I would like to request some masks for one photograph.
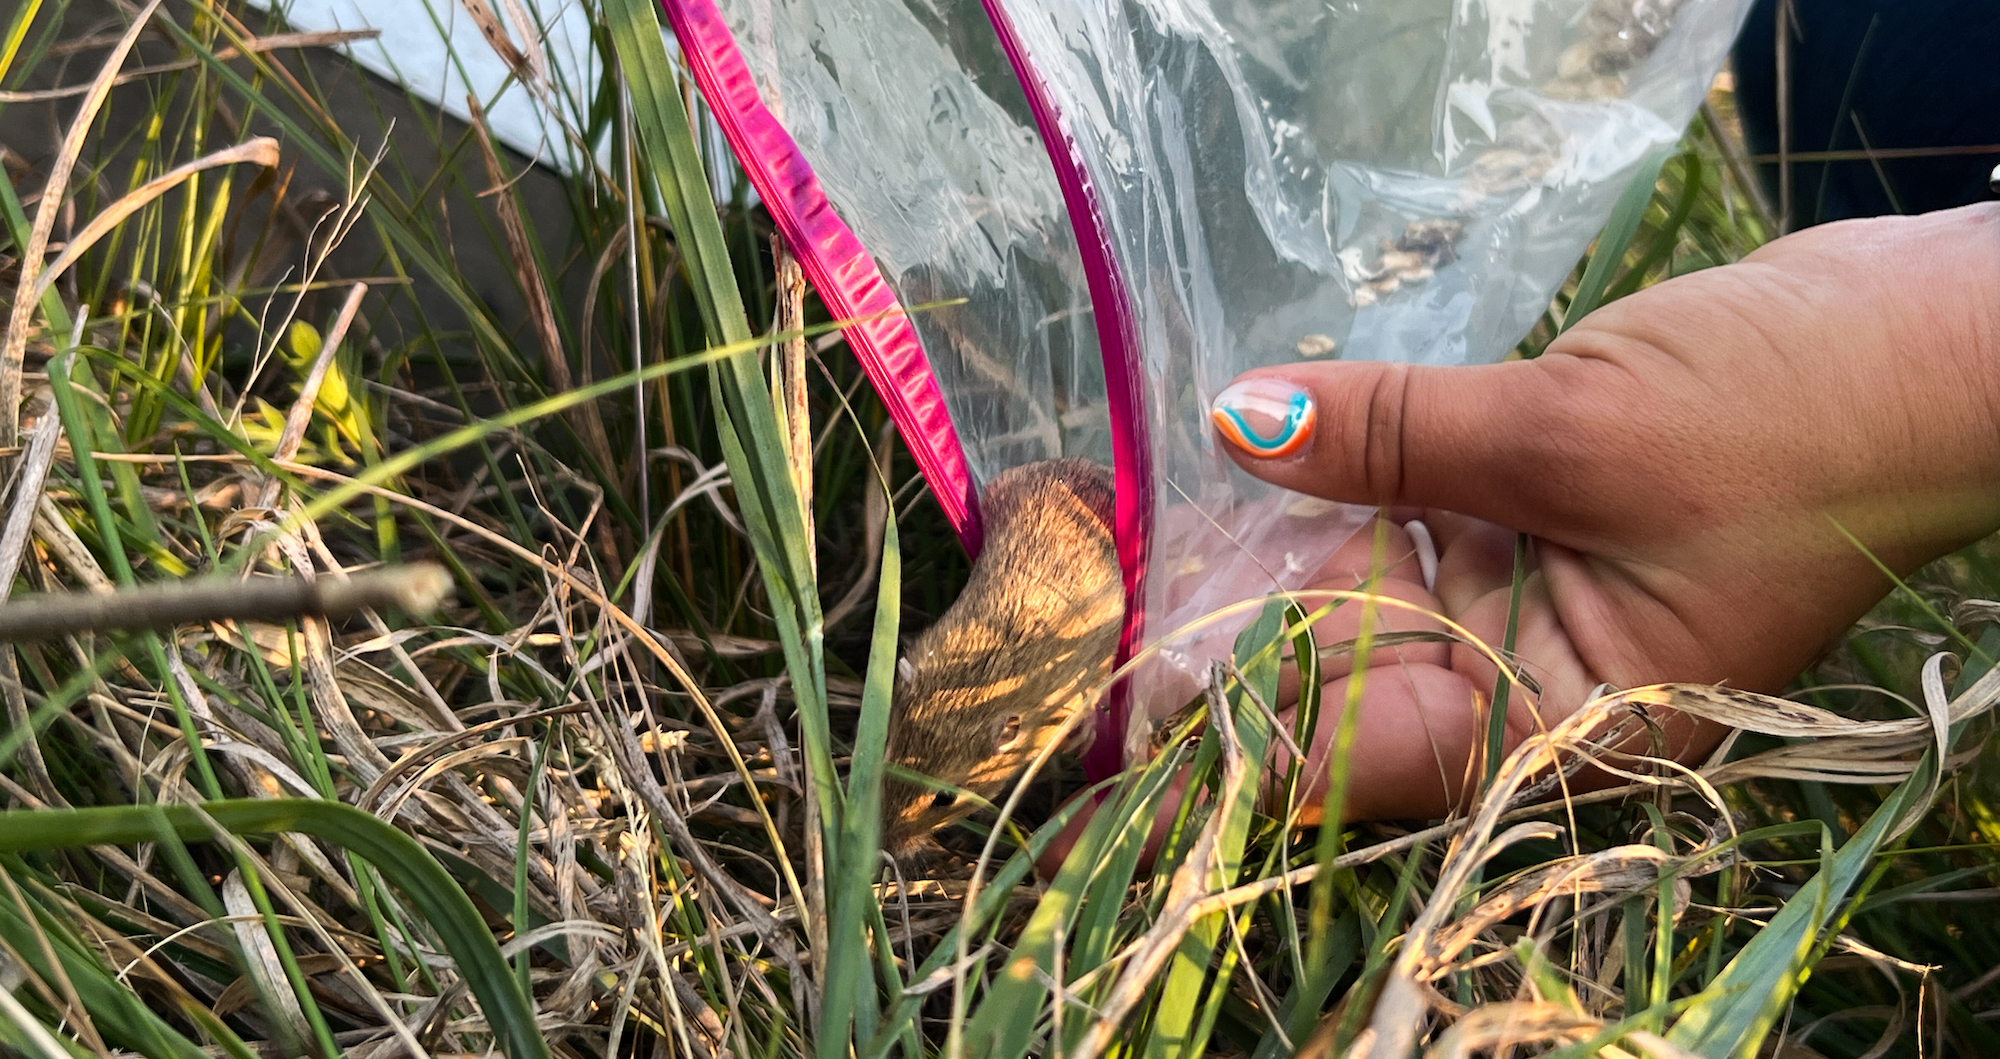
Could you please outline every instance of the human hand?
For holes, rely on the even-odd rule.
[[[1501,643],[1509,607],[1515,530],[1533,535],[1515,648],[1540,689],[1537,718],[1520,697],[1509,704],[1509,744],[1574,712],[1598,683],[1629,687],[1664,681],[1714,682],[1767,693],[1783,686],[1888,590],[1875,559],[1900,575],[2000,528],[2000,208],[1981,206],[1917,217],[1826,224],[1771,243],[1739,263],[1679,277],[1599,309],[1553,342],[1538,360],[1479,367],[1432,368],[1372,363],[1301,363],[1249,372],[1218,397],[1256,436],[1275,438],[1296,394],[1310,400],[1313,424],[1291,450],[1269,458],[1226,444],[1249,474],[1306,494],[1385,507],[1400,521],[1420,514],[1440,551],[1434,591],[1426,591],[1399,528],[1389,538],[1388,590],[1453,618],[1489,644]],[[1470,647],[1436,644],[1378,652],[1367,675],[1348,780],[1350,819],[1438,816],[1459,802],[1467,763],[1485,735],[1474,696],[1495,686],[1494,667]],[[1380,564],[1365,532],[1324,568],[1321,584],[1349,588]],[[1721,734],[1681,717],[1668,725],[1669,750],[1687,760],[1711,749]],[[1347,677],[1336,670],[1324,690],[1330,716],[1345,699]],[[1313,764],[1319,774],[1334,724],[1323,720]],[[1322,640],[1351,636],[1356,608],[1343,608],[1347,629],[1322,629]]]

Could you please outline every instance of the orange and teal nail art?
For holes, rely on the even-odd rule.
[[[1224,390],[1212,403],[1211,418],[1218,432],[1231,443],[1249,454],[1263,458],[1279,458],[1297,451],[1310,439],[1316,418],[1316,408],[1308,392],[1280,379],[1260,378],[1237,383]]]

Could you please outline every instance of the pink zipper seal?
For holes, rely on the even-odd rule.
[[[1047,84],[1034,67],[1002,0],[981,0],[1023,88],[1062,191],[1088,283],[1105,372],[1114,466],[1115,506],[1114,531],[1126,593],[1126,613],[1116,660],[1122,666],[1143,642],[1145,586],[1155,500],[1145,400],[1145,376],[1133,302],[1097,194],[1075,138],[1071,134]],[[1128,681],[1121,681],[1111,689],[1109,709],[1099,714],[1096,738],[1083,758],[1087,773],[1096,780],[1123,771],[1131,694]]]
[[[969,554],[977,556],[981,541],[976,482],[915,329],[863,243],[833,209],[803,152],[764,102],[732,34],[713,0],[662,0],[692,76],[747,175],[810,282],[834,318],[859,321],[845,327],[846,337],[944,512]]]

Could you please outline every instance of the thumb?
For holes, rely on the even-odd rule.
[[[1249,371],[1215,397],[1210,416],[1223,447],[1250,475],[1294,491],[1351,503],[1442,508],[1533,533],[1554,507],[1565,473],[1565,436],[1561,390],[1540,360],[1471,367],[1433,367],[1365,362],[1295,364]]]

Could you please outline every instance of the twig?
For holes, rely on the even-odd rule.
[[[404,567],[359,573],[345,580],[306,581],[299,579],[240,581],[222,578],[170,582],[114,591],[47,594],[19,598],[0,607],[0,642],[53,639],[80,632],[140,629],[220,620],[273,621],[307,615],[337,620],[366,609],[393,606],[413,614],[429,613],[441,603],[452,586],[450,575],[438,564],[420,563]]]
[[[1872,148],[1801,152],[1794,152],[1786,156],[1771,154],[1757,154],[1748,156],[1747,161],[1756,164],[1770,164],[1786,157],[1792,162],[1800,164],[1838,162],[2000,155],[2000,144],[1911,148]]]

